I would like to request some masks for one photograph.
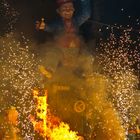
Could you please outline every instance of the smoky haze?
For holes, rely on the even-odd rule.
[[[87,119],[92,127],[91,132],[95,128],[98,140],[105,139],[109,139],[111,135],[114,140],[120,139],[120,134],[122,134],[122,138],[125,137],[123,128],[121,127],[121,123],[117,113],[115,109],[112,105],[107,99],[108,96],[107,87],[109,85],[108,80],[104,75],[100,74],[100,68],[97,67],[95,57],[92,53],[90,53],[85,49],[78,51],[74,47],[74,52],[71,48],[67,49],[58,46],[57,42],[53,42],[52,40],[46,41],[48,34],[46,33],[36,33],[34,27],[35,21],[43,17],[47,17],[45,19],[49,21],[56,17],[55,6],[54,1],[47,1],[43,0],[33,1],[20,1],[14,0],[12,1],[8,0],[14,8],[18,10],[20,14],[17,22],[15,26],[17,27],[17,36],[13,36],[13,34],[9,37],[2,38],[0,44],[2,47],[4,39],[4,52],[8,52],[7,49],[12,50],[12,56],[10,51],[9,55],[4,55],[4,58],[9,56],[9,61],[5,62],[6,59],[0,63],[3,67],[4,72],[1,72],[2,76],[7,78],[6,80],[12,81],[12,85],[16,89],[21,88],[18,93],[14,91],[15,97],[19,102],[19,109],[23,109],[27,116],[26,119],[33,109],[33,102],[30,102],[32,97],[28,97],[32,95],[31,90],[35,84],[31,81],[37,82],[40,87],[44,87],[48,89],[49,93],[48,102],[51,112],[55,115],[59,117],[64,121],[70,124],[71,128],[81,133],[85,133],[85,137],[88,132]],[[100,20],[102,13],[102,0],[92,1],[93,6],[92,18],[96,20]],[[50,79],[43,74],[38,75],[39,70],[37,65],[42,65],[45,69],[52,73],[52,78]],[[82,101],[86,106],[85,110],[79,113],[75,107],[75,105],[78,101]],[[18,33],[22,31],[29,39],[30,37],[30,42],[26,43],[26,41],[21,42],[17,39],[22,36]],[[22,48],[18,53],[18,48],[17,44],[21,44],[21,47],[29,47],[29,51],[22,51]],[[85,45],[81,39],[81,48],[85,48]],[[20,80],[16,82],[17,76],[21,77],[21,82]],[[41,39],[41,43],[37,43],[37,39]],[[9,96],[4,100],[2,101],[2,105]],[[13,63],[11,62],[15,62],[15,66],[13,69]],[[40,78],[43,81],[36,81]],[[32,57],[32,52],[34,52],[34,57]],[[86,74],[92,76],[86,77]],[[9,105],[17,105],[16,103]],[[113,119],[113,123],[109,121]],[[100,121],[101,125],[97,123]],[[8,45],[12,43],[12,46]],[[13,94],[11,91],[11,97]],[[111,127],[111,133],[109,130]],[[23,97],[21,101],[21,96]],[[38,62],[39,64],[34,63]],[[21,56],[19,55],[21,52]],[[5,77],[5,73],[7,74]],[[27,107],[28,101],[29,103]],[[10,49],[13,48],[14,50]]]

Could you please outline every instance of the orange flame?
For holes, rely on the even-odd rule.
[[[48,96],[47,90],[44,90],[44,95],[39,95],[40,90],[34,90],[33,93],[34,98],[37,103],[36,110],[36,118],[40,119],[39,120],[38,122],[37,119],[33,116],[31,114],[30,119],[33,125],[35,131],[41,135],[45,140],[47,139],[52,140],[79,140],[82,138],[76,134],[78,134],[78,133],[74,131],[71,131],[69,125],[64,123],[65,122],[61,122],[59,118],[51,114],[49,109],[48,108],[47,100]]]

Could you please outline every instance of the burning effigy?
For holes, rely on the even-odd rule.
[[[54,29],[62,31],[64,28],[64,32],[58,32],[53,41],[52,40],[44,43],[43,45],[37,44],[27,39],[24,33],[16,33],[12,31],[0,37],[0,54],[1,58],[0,63],[1,68],[0,73],[1,80],[0,81],[0,140],[126,140],[130,123],[130,119],[135,113],[134,104],[135,100],[134,95],[137,91],[138,82],[139,82],[138,76],[140,56],[139,51],[139,39],[135,39],[131,38],[131,33],[132,29],[123,30],[120,35],[115,36],[115,34],[112,29],[110,35],[107,39],[101,39],[96,54],[94,54],[86,49],[86,45],[79,36],[76,31],[75,24],[79,27],[83,22],[89,18],[90,8],[89,10],[90,3],[89,5],[90,0],[81,0],[82,7],[88,11],[81,11],[79,20],[75,19],[73,16],[75,10],[73,5],[72,0],[57,0],[57,11],[61,18],[61,22],[56,25],[58,26],[52,25],[46,23],[44,18],[36,22],[36,29],[38,32],[53,31]],[[71,19],[75,20],[74,25]],[[67,8],[69,9],[68,13],[66,12]],[[15,17],[15,12],[12,12]],[[36,48],[39,46],[39,50]],[[8,4],[5,5],[7,8]]]
[[[85,64],[85,60],[92,60],[89,62],[94,62],[92,56],[88,54],[80,55],[75,64],[74,62],[68,61],[71,65],[62,65],[58,67],[55,72],[48,71],[44,66],[35,65],[40,61],[35,61],[35,56],[32,54],[30,55],[28,48],[22,48],[19,43],[14,50],[12,46],[18,44],[15,40],[12,42],[13,37],[9,35],[7,38],[11,41],[8,47],[7,42],[3,42],[4,44],[2,52],[3,56],[2,68],[1,76],[4,77],[1,85],[1,89],[3,94],[3,103],[4,103],[6,98],[8,104],[4,104],[2,112],[5,112],[9,106],[14,106],[18,113],[18,122],[16,126],[19,130],[15,134],[20,136],[20,138],[27,139],[51,139],[49,140],[61,139],[68,140],[73,139],[77,140],[82,139],[99,139],[106,138],[106,140],[111,138],[115,140],[121,139],[125,139],[125,132],[122,125],[119,115],[113,106],[113,105],[107,98],[108,94],[107,89],[109,81],[107,77],[99,73],[95,72],[89,73],[92,71],[89,68],[93,69],[93,67],[89,67]],[[6,57],[9,56],[8,62],[4,57]],[[11,82],[7,86],[7,80]],[[9,90],[13,90],[13,92],[7,91]],[[2,131],[6,131],[3,127]],[[4,125],[5,129],[7,127]],[[7,45],[7,48],[4,47]],[[49,56],[47,60],[49,60]],[[7,71],[7,67],[9,68]],[[15,124],[11,124],[12,126]]]

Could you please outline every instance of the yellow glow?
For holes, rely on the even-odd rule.
[[[37,102],[36,113],[37,117],[41,119],[42,121],[39,122],[33,121],[33,124],[35,128],[35,130],[38,130],[44,138],[48,135],[46,134],[47,132],[47,106],[48,108],[47,99],[47,91],[45,91],[45,95],[41,96],[39,96],[39,92],[38,90],[34,90],[33,92],[34,96],[34,98]]]
[[[47,77],[48,78],[52,78],[52,74],[48,71],[46,70],[44,66],[42,66],[42,65],[38,67],[41,73]]]
[[[51,133],[50,138],[52,140],[78,140],[79,138],[77,135],[77,133],[73,131],[70,131],[70,129],[69,125],[62,122],[59,126],[59,127],[54,128]]]
[[[51,119],[53,120],[54,116],[48,113],[49,112],[48,109],[47,99],[48,95],[47,94],[47,90],[45,90],[45,94],[43,96],[39,95],[39,90],[35,90],[33,91],[34,99],[35,99],[37,103],[36,110],[36,117],[42,120],[37,122],[33,116],[30,117],[31,121],[33,124],[34,130],[40,134],[45,140],[48,138],[51,140],[79,140],[80,138],[81,137],[77,136],[77,132],[71,131],[69,125],[62,122],[57,125],[54,123],[53,125],[53,121],[51,123]],[[48,116],[50,117],[52,117],[48,119]]]

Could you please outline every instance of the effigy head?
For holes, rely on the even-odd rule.
[[[64,19],[66,20],[67,19],[71,19],[73,16],[75,10],[73,5],[73,1],[71,0],[57,0],[57,4],[58,8],[57,11],[60,16]]]

